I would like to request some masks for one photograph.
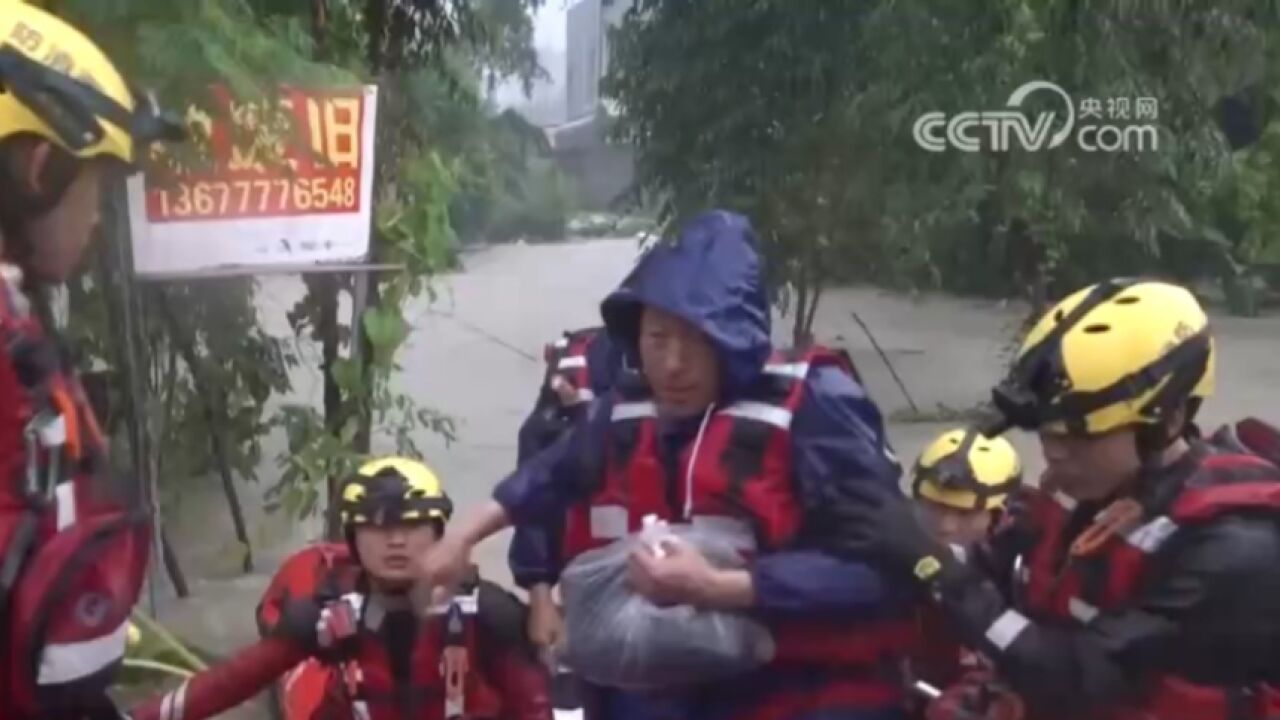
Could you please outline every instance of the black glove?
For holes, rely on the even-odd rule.
[[[947,565],[956,563],[952,552],[933,538],[920,523],[911,501],[896,488],[869,481],[843,486],[822,510],[823,547],[837,555],[879,563],[886,571],[895,574],[909,574],[924,585],[933,582]]]
[[[288,599],[273,633],[297,644],[312,656],[325,662],[337,662],[351,657],[355,650],[359,628],[359,611],[352,603],[345,599],[323,602],[314,598]]]

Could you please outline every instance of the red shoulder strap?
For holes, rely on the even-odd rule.
[[[1199,486],[1193,483],[1179,494],[1170,510],[1170,517],[1180,523],[1203,522],[1229,512],[1245,510],[1260,510],[1280,514],[1280,469],[1262,457],[1244,453],[1221,453],[1209,455],[1202,462],[1201,470],[1219,477]]]
[[[1235,427],[1235,435],[1246,448],[1273,463],[1280,465],[1280,430],[1269,424],[1257,418],[1250,417],[1239,421]]]
[[[822,365],[829,365],[837,367],[853,378],[857,382],[861,384],[861,378],[847,350],[840,348],[834,348],[818,344],[813,344],[799,350],[784,350],[775,353],[775,357],[781,358],[770,362],[791,362],[808,363],[811,368]]]

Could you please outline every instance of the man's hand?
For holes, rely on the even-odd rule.
[[[468,574],[471,566],[470,561],[471,546],[461,535],[446,533],[418,561],[419,578],[432,587],[451,589],[459,587]]]
[[[1025,705],[1019,697],[988,673],[971,673],[956,684],[946,689],[941,696],[930,702],[925,711],[926,720],[1023,720],[1026,714]]]
[[[351,603],[343,599],[322,603],[314,598],[301,598],[287,601],[274,633],[295,643],[313,657],[326,661],[341,660],[354,650],[359,627],[359,612]]]
[[[581,391],[561,375],[557,374],[552,379],[550,384],[551,388],[556,394],[562,407],[572,407],[581,401]]]
[[[544,653],[555,647],[563,635],[563,619],[560,609],[555,603],[550,585],[540,583],[532,587],[529,592],[528,634],[530,641]]]
[[[821,515],[823,546],[838,555],[859,559],[880,561],[889,571],[909,573],[923,584],[933,580],[943,568],[944,563],[954,561],[951,552],[934,539],[921,524],[910,500],[897,489],[870,482],[863,482],[842,487],[839,496],[832,499]]]
[[[731,609],[750,606],[754,599],[750,575],[745,571],[728,571],[715,569],[696,547],[676,538],[663,543],[664,556],[660,557],[643,547],[634,551],[629,559],[628,578],[631,586],[640,594],[659,605],[689,604],[703,608]]]

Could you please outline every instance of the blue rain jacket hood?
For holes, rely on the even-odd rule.
[[[772,349],[770,308],[755,233],[746,217],[728,211],[714,210],[699,214],[683,226],[675,240],[661,242],[643,256],[622,284],[602,302],[601,313],[612,340],[618,345],[630,365],[639,368],[638,335],[640,316],[644,306],[656,307],[690,322],[709,338],[719,356],[724,397],[732,397],[757,379]]]

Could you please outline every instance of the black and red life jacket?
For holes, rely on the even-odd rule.
[[[478,632],[478,583],[431,609],[424,620],[416,620],[414,640],[407,661],[409,678],[396,678],[383,625],[390,611],[380,596],[358,592],[359,569],[344,544],[316,544],[293,554],[276,573],[257,610],[258,623],[265,636],[279,621],[289,598],[318,597],[337,603],[350,603],[359,617],[360,629],[354,655],[338,663],[327,665],[308,660],[286,675],[281,682],[282,705],[289,720],[327,717],[326,712],[359,720],[448,720],[452,718],[499,718],[502,708],[501,696],[480,670]]]
[[[0,720],[61,716],[101,699],[124,655],[129,617],[144,581],[150,550],[150,525],[146,508],[113,496],[107,473],[106,443],[81,388],[53,337],[45,332],[17,288],[20,276],[6,265],[0,280],[0,495],[0,699]]]
[[[1038,528],[1039,538],[1015,582],[1019,608],[1033,619],[1088,624],[1098,613],[1125,607],[1148,578],[1148,560],[1183,527],[1207,523],[1236,512],[1264,512],[1280,518],[1280,469],[1257,455],[1203,446],[1204,456],[1197,468],[1176,487],[1165,490],[1165,499],[1148,503],[1128,526],[1102,539],[1095,552],[1080,551],[1079,541],[1065,536],[1076,502],[1059,492],[1031,493],[1026,498],[1031,524]],[[1248,720],[1280,717],[1280,696],[1269,686],[1227,688],[1195,684],[1173,674],[1147,678],[1141,701],[1098,716],[1107,720]]]
[[[676,478],[668,478],[659,446],[656,407],[647,389],[621,382],[615,389],[611,428],[603,466],[604,482],[588,503],[573,507],[565,520],[565,560],[638,531],[648,514],[673,522],[686,522],[712,530],[746,556],[787,548],[800,529],[802,511],[793,485],[790,424],[804,397],[804,380],[820,367],[838,367],[853,376],[847,355],[814,346],[802,352],[778,351],[767,362],[759,382],[734,402],[714,409],[706,419],[697,439],[682,450]],[[881,666],[901,659],[915,632],[910,617],[891,621],[860,623],[839,619],[769,620],[777,646],[774,663],[807,666],[832,673],[832,687],[802,699],[800,710],[860,703],[873,708],[900,701],[900,679],[880,673]],[[796,698],[779,698],[779,703],[796,707]],[[666,490],[674,484],[678,487],[673,503]]]

